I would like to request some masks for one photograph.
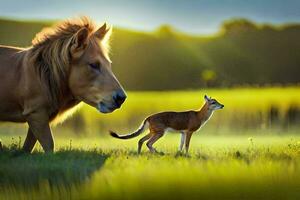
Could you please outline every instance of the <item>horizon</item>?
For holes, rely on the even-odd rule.
[[[22,5],[16,0],[6,1],[0,0],[1,5],[0,10],[0,17],[4,18],[29,21],[61,20],[78,16],[85,15],[89,16],[98,23],[106,21],[114,26],[128,29],[148,32],[156,29],[162,25],[167,24],[181,32],[192,34],[212,34],[218,32],[223,21],[235,18],[245,18],[260,24],[271,24],[276,26],[284,24],[292,24],[300,22],[300,2],[295,0],[281,1],[277,0],[273,1],[269,0],[262,1],[256,0],[249,2],[234,0],[213,1],[205,0],[184,2],[179,0],[172,1],[168,0],[161,2],[157,0],[151,1],[139,1],[135,0],[126,2],[120,0],[105,2],[102,0],[86,0],[88,1],[74,0],[71,5],[71,0],[62,1],[56,0],[51,1],[45,0],[39,1],[38,5],[34,0],[26,0],[26,5]],[[34,7],[34,12],[31,11]]]
[[[198,37],[208,37],[216,35],[220,33],[221,29],[223,23],[227,21],[243,19],[247,20],[253,23],[258,27],[266,25],[270,26],[276,30],[286,26],[300,25],[300,22],[287,22],[278,24],[276,23],[262,23],[248,19],[249,18],[227,18],[229,19],[224,19],[219,25],[215,32],[207,33],[199,33],[187,32],[183,31],[172,25],[168,24],[161,24],[154,28],[150,30],[141,29],[135,28],[131,28],[122,26],[118,26],[105,21],[98,23],[98,21],[95,21],[96,25],[100,25],[103,23],[107,23],[114,28],[130,31],[143,33],[150,34],[160,29],[161,27],[166,26],[170,27],[174,32],[174,33],[178,33],[191,36]],[[24,19],[16,17],[12,17],[0,16],[0,20],[1,20],[24,23],[47,23],[54,24],[67,19],[72,19],[72,18],[60,19],[34,19],[28,18]],[[73,18],[80,18],[82,16],[74,16]],[[94,20],[95,19],[91,18],[90,19],[94,21]]]

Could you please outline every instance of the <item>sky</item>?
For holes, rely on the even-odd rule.
[[[114,26],[145,31],[151,31],[163,24],[169,24],[182,32],[198,34],[209,34],[217,32],[222,22],[228,19],[240,17],[245,18],[261,23],[271,23],[275,24],[290,23],[300,23],[300,0],[147,0],[87,0],[0,0],[0,17],[35,20],[43,20],[62,19],[85,15],[89,16],[99,23],[106,21]]]

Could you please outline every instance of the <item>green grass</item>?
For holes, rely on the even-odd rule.
[[[186,157],[177,153],[177,148],[179,141],[179,135],[169,134],[156,143],[157,150],[165,152],[164,156],[149,154],[145,146],[141,155],[136,154],[137,139],[122,141],[106,137],[96,138],[71,138],[57,138],[57,147],[58,151],[54,154],[43,154],[36,152],[31,155],[16,154],[17,142],[4,152],[0,153],[0,191],[0,199],[105,199],[160,199],[164,198],[185,199],[300,199],[300,136],[261,136],[247,137],[243,136],[229,137],[220,136],[216,137],[196,135],[192,138],[190,155]],[[10,140],[6,137],[5,142]]]

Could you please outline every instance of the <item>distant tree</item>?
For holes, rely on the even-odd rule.
[[[156,32],[160,37],[165,38],[170,38],[174,36],[174,32],[173,28],[169,25],[163,25],[159,27]]]
[[[267,24],[265,24],[261,26],[261,30],[264,31],[276,31],[276,29],[273,25]]]
[[[247,19],[231,19],[233,20],[228,20],[223,23],[221,27],[222,31],[226,34],[234,35],[237,34],[241,33],[254,31],[258,29],[258,28],[254,23]]]
[[[201,77],[203,81],[204,82],[206,87],[208,87],[212,86],[214,81],[215,81],[217,76],[216,77],[216,72],[212,70],[209,70],[205,69],[207,70],[203,70],[201,74]]]

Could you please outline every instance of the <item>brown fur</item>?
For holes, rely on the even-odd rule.
[[[83,17],[76,20],[69,20],[61,23],[52,28],[48,28],[42,31],[33,39],[32,46],[27,48],[20,48],[5,46],[0,46],[0,121],[27,122],[29,126],[28,134],[23,147],[24,150],[30,152],[38,139],[45,151],[53,151],[54,144],[49,124],[52,121],[58,116],[77,105],[82,101],[90,105],[95,107],[102,112],[110,112],[119,107],[125,99],[120,100],[116,106],[114,95],[117,91],[126,97],[121,86],[113,74],[110,67],[111,63],[108,55],[107,44],[105,38],[109,37],[110,30],[105,24],[97,30],[95,26],[89,18]],[[91,64],[97,63],[98,69],[91,68]]]
[[[188,152],[191,135],[202,126],[209,119],[212,114],[214,110],[219,109],[225,107],[214,99],[209,99],[205,95],[206,101],[202,108],[198,111],[174,112],[165,112],[159,113],[152,115],[145,119],[141,127],[135,132],[131,134],[123,135],[119,135],[111,131],[111,136],[121,139],[127,139],[132,138],[139,135],[144,130],[146,125],[148,125],[150,133],[149,133],[141,139],[139,140],[138,149],[138,153],[140,153],[142,145],[145,141],[150,140],[147,142],[147,146],[151,152],[157,152],[152,146],[158,139],[162,137],[167,130],[170,129],[181,132],[182,136],[180,147],[180,152],[183,147],[183,143],[185,143],[186,154]]]

